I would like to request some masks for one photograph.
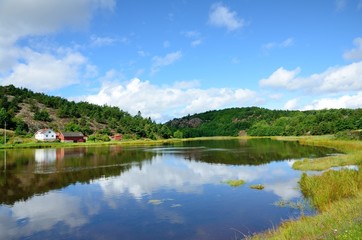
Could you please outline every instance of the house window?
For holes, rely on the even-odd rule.
[[[54,137],[54,135],[51,135],[51,137]]]
[[[48,137],[48,135],[45,136]]]

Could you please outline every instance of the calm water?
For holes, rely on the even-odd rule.
[[[240,239],[243,235],[265,230],[279,224],[283,220],[299,217],[301,213],[299,209],[288,207],[278,207],[274,203],[278,201],[299,202],[303,200],[297,184],[301,173],[290,168],[293,159],[322,156],[334,152],[327,149],[301,146],[294,142],[285,142],[260,139],[256,140],[200,141],[167,146],[147,147],[122,147],[118,146],[50,149],[13,150],[0,153],[0,239],[209,239]],[[246,181],[245,185],[238,187],[230,187],[224,182],[231,179],[242,179]],[[253,184],[265,184],[265,189],[260,191],[248,188]],[[314,214],[312,209],[305,209],[304,214]]]

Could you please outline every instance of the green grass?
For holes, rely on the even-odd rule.
[[[247,238],[252,239],[337,239],[362,239],[362,152],[362,141],[346,141],[334,140],[332,136],[319,136],[317,137],[299,137],[287,138],[287,140],[298,140],[301,144],[334,148],[345,153],[344,155],[332,156],[314,159],[306,159],[296,162],[293,166],[293,168],[305,171],[310,170],[325,170],[335,166],[355,165],[359,165],[359,171],[344,169],[337,171],[330,170],[325,172],[320,175],[311,175],[303,174],[300,181],[300,186],[303,193],[318,210],[318,215],[307,217],[305,216],[298,220],[294,220],[283,222],[280,227]],[[277,138],[281,140],[286,140],[283,138]]]
[[[355,197],[358,193],[362,191],[362,173],[360,169],[359,171],[353,170],[344,169],[338,171],[330,170],[325,172],[321,175],[313,175],[309,176],[304,172],[299,183],[303,195],[310,199],[312,203],[318,210],[322,211],[328,209],[330,204],[338,200],[345,198]]]
[[[258,185],[251,185],[249,186],[251,189],[262,190],[264,189],[264,185],[260,184],[256,184]]]
[[[245,184],[245,181],[241,179],[237,179],[239,180],[229,180],[225,181],[225,183],[232,187],[237,187],[241,186]]]
[[[362,152],[358,151],[360,152],[356,152],[348,154],[339,155],[323,157],[314,159],[310,159],[308,158],[294,162],[293,166],[292,167],[296,170],[307,171],[311,170],[316,171],[320,171],[329,169],[332,167],[342,166],[353,165],[361,165],[362,163]]]
[[[280,240],[299,239],[303,240],[322,239],[361,239],[362,223],[362,194],[360,191],[357,196],[353,198],[342,199],[331,204],[328,209],[315,216],[307,217],[306,216],[296,221],[289,221],[283,222],[279,228],[270,230],[264,233],[249,237],[249,239],[275,239]]]
[[[310,137],[299,138],[299,142],[304,145],[308,145],[328,147],[333,148],[346,154],[331,156],[313,159],[305,159],[297,161],[293,164],[293,168],[297,170],[307,171],[312,170],[318,171],[330,169],[332,167],[351,165],[362,165],[362,141],[356,141],[336,140],[331,136],[316,136]]]

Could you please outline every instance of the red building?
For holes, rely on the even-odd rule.
[[[60,132],[59,134],[59,138],[61,141],[62,142],[85,142],[85,136],[80,132]]]
[[[118,141],[122,140],[123,136],[120,134],[115,134],[112,138],[111,136],[111,140]]]

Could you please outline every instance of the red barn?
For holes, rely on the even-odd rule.
[[[59,138],[61,141],[62,142],[85,142],[85,136],[80,132],[60,132],[59,137]]]
[[[123,136],[120,134],[115,134],[112,138],[111,136],[111,140],[118,141],[122,140]]]

